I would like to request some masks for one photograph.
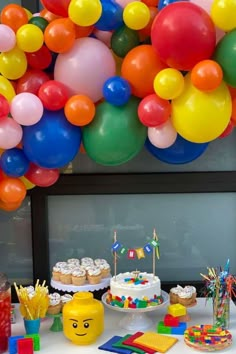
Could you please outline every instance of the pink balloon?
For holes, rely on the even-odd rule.
[[[77,94],[87,95],[93,102],[99,101],[103,96],[102,91],[104,82],[110,77],[115,75],[116,68],[115,61],[111,52],[107,46],[99,40],[92,38],[81,38],[76,40],[72,49],[66,53],[60,54],[57,56],[54,72],[54,79],[63,83],[70,89],[70,96]]]
[[[120,6],[124,8],[125,6],[132,2],[137,1],[141,1],[139,0],[116,0],[115,2],[120,5]]]
[[[4,24],[0,24],[0,52],[5,52],[9,51],[15,47],[16,43],[16,36],[14,31],[8,26]]]
[[[58,179],[60,175],[59,169],[48,169],[40,167],[32,163],[31,163],[29,168],[25,176],[30,182],[40,187],[48,187],[54,184]]]
[[[10,149],[18,145],[21,141],[23,133],[22,128],[18,123],[11,118],[5,117],[5,119],[1,119],[0,122],[0,148],[3,149]]]
[[[29,126],[34,124],[38,122],[42,117],[44,108],[42,103],[40,99],[35,95],[31,93],[25,92],[16,95],[11,102],[11,104],[10,111],[13,118],[16,122],[22,125]]]
[[[103,42],[106,46],[110,48],[111,46],[111,42],[112,32],[108,31],[95,30],[94,32],[93,32],[96,38]]]
[[[213,1],[214,0],[190,0],[190,2],[195,4],[202,8],[210,15],[211,13],[211,8]],[[220,29],[216,27],[216,43],[218,43],[221,38],[225,35],[225,32]]]
[[[164,149],[169,147],[174,144],[175,141],[177,137],[177,133],[172,124],[169,120],[167,122],[155,128],[151,127],[148,128],[148,137],[152,145],[156,146],[156,147]]]

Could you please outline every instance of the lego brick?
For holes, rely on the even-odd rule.
[[[164,317],[164,322],[165,326],[173,327],[177,327],[179,325],[179,321],[178,317],[175,317],[169,314],[166,314]]]
[[[187,324],[184,322],[180,322],[178,327],[172,327],[171,330],[171,334],[177,335],[180,334],[178,335],[183,335],[187,327]]]
[[[27,338],[31,338],[33,339],[34,351],[39,351],[40,349],[40,335],[38,334],[32,334],[30,335],[26,335],[23,337]]]
[[[178,304],[168,305],[168,311],[167,309],[168,314],[173,315],[171,316],[177,317],[186,315],[186,307],[182,306],[184,305]]]
[[[23,339],[25,337],[23,336],[11,336],[10,338],[9,336],[8,342],[8,346],[9,354],[17,354],[17,342],[19,339]]]
[[[17,350],[18,354],[32,354],[34,353],[33,348],[33,339],[31,338],[22,338],[24,339],[19,339],[17,342]]]
[[[164,322],[162,321],[160,321],[157,325],[157,331],[158,333],[167,334],[171,334],[171,327],[165,326]]]

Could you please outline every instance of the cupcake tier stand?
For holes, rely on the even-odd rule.
[[[51,279],[51,286],[55,289],[60,290],[66,292],[74,292],[89,291],[91,292],[100,290],[105,288],[109,286],[110,284],[110,277],[106,278],[103,278],[100,283],[96,284],[90,284],[87,282],[83,285],[79,286],[73,285],[72,284],[68,285],[62,283]]]
[[[120,321],[119,324],[122,328],[133,331],[144,330],[151,327],[152,325],[152,320],[145,314],[148,312],[155,311],[167,304],[169,301],[169,294],[162,290],[163,303],[159,305],[155,306],[152,306],[144,308],[138,308],[134,309],[128,308],[122,308],[108,304],[106,301],[107,293],[103,294],[102,299],[103,304],[110,309],[115,311],[127,313],[126,314]]]

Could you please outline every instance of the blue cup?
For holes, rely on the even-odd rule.
[[[37,334],[39,333],[40,325],[40,318],[32,320],[30,320],[24,319],[24,325],[26,333],[27,334]]]

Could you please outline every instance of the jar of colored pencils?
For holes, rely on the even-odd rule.
[[[220,284],[218,288],[217,286],[216,289],[215,293],[213,297],[213,325],[220,327],[223,329],[227,329],[229,328],[230,318],[230,299],[231,297],[227,290],[226,286],[224,284]]]

